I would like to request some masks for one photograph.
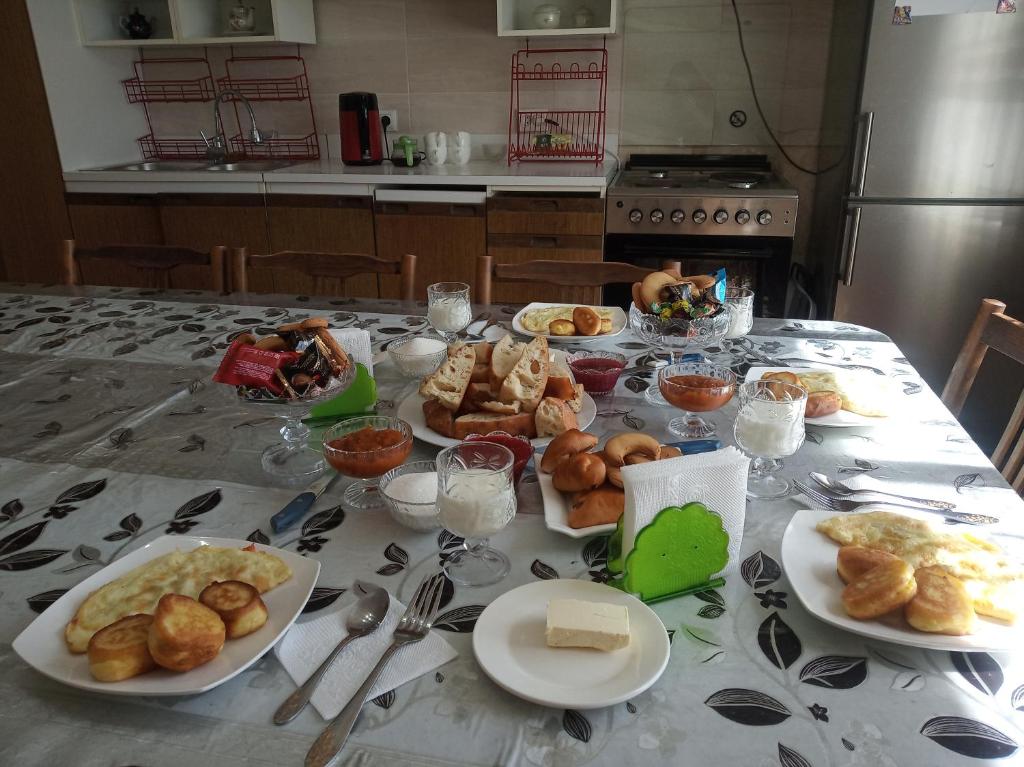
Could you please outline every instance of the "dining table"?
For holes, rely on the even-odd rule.
[[[419,383],[402,375],[383,351],[390,341],[429,331],[425,302],[284,295],[234,296],[190,291],[0,283],[0,764],[93,767],[299,764],[326,722],[311,706],[286,726],[274,726],[271,716],[296,686],[271,652],[231,680],[203,694],[179,697],[120,697],[73,689],[38,673],[12,650],[13,639],[64,593],[111,562],[163,535],[220,536],[272,545],[320,561],[320,577],[298,621],[309,621],[351,603],[356,579],[377,584],[404,602],[461,540],[444,530],[418,532],[399,525],[384,511],[348,509],[341,500],[348,478],[334,482],[299,525],[277,534],[268,522],[298,492],[262,472],[259,452],[276,438],[280,423],[211,378],[232,338],[242,332],[267,333],[284,323],[322,315],[333,328],[357,327],[371,334],[379,413],[392,416]],[[537,765],[741,765],[807,767],[1009,764],[1024,761],[1024,664],[1020,653],[925,650],[842,631],[812,616],[794,595],[779,548],[792,514],[811,505],[801,494],[747,502],[741,553],[726,569],[724,585],[652,605],[668,632],[671,659],[651,689],[617,705],[576,710],[547,708],[518,698],[495,685],[476,662],[472,646],[474,625],[487,604],[513,588],[549,578],[607,582],[608,536],[570,537],[546,528],[540,487],[531,463],[518,488],[518,513],[490,542],[510,557],[512,572],[494,586],[447,586],[433,629],[456,649],[458,658],[367,703],[338,763],[345,765]],[[703,355],[743,376],[751,366],[780,365],[862,370],[888,380],[899,401],[885,424],[835,428],[807,425],[805,444],[781,468],[783,478],[805,480],[812,470],[845,480],[863,476],[1000,518],[990,530],[1017,559],[1024,559],[1024,504],[890,338],[869,328],[841,322],[756,318],[750,334],[703,349]],[[611,395],[597,398],[593,434],[643,430],[664,442],[675,441],[666,424],[679,411],[650,404],[643,393],[657,382],[655,351],[628,329],[585,346],[626,354],[629,363]],[[517,306],[474,306],[468,337],[498,338],[510,331]],[[722,445],[733,445],[734,399],[714,415]],[[431,459],[439,448],[417,440],[409,460]]]

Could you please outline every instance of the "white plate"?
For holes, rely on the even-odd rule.
[[[526,312],[536,309],[565,306],[581,306],[576,304],[535,302],[529,304],[522,309],[513,317],[512,328],[516,333],[532,337],[546,337],[550,343],[576,343],[596,341],[619,335],[624,330],[628,323],[628,319],[624,311],[619,307],[590,307],[597,309],[609,309],[612,313],[611,317],[612,327],[610,332],[593,336],[574,335],[570,336],[559,336],[527,330],[521,322]]]
[[[460,440],[449,438],[434,431],[427,426],[422,409],[423,397],[414,391],[400,403],[396,415],[401,419],[410,424],[414,437],[424,442],[442,447],[447,447],[460,444]],[[583,431],[595,420],[597,412],[596,404],[589,394],[584,393],[582,397],[582,404],[581,411],[576,414],[578,422],[578,428]],[[531,442],[535,448],[547,445],[553,437],[544,438],[534,438]]]
[[[64,629],[84,599],[93,591],[146,562],[178,549],[187,551],[201,545],[240,548],[250,545],[248,541],[221,538],[174,535],[162,537],[122,557],[78,584],[40,614],[14,641],[13,648],[29,665],[50,678],[76,688],[116,695],[155,696],[191,695],[207,691],[229,680],[247,668],[269,650],[292,625],[310,596],[320,570],[320,562],[277,548],[256,544],[257,549],[279,556],[293,571],[290,579],[262,595],[269,614],[267,623],[258,631],[239,639],[227,640],[220,654],[209,662],[183,674],[160,669],[119,682],[107,683],[97,681],[90,674],[86,654],[71,654],[64,641]]]
[[[805,422],[809,425],[815,426],[832,427],[874,426],[886,424],[891,420],[887,417],[872,417],[862,415],[841,409],[835,413],[815,418],[806,418]],[[774,372],[790,372],[798,375],[802,372],[819,371],[837,372],[833,369],[825,366],[820,368],[798,367],[751,367],[744,378],[745,382],[757,381],[766,374]]]
[[[1018,650],[1024,643],[1024,624],[1015,627],[979,616],[976,634],[964,636],[952,636],[920,632],[912,628],[897,614],[874,620],[857,620],[847,615],[841,600],[842,583],[836,571],[836,557],[840,546],[814,528],[818,522],[836,516],[835,511],[801,510],[794,515],[785,531],[781,549],[782,564],[786,575],[799,600],[812,615],[836,627],[877,640],[928,649],[957,651]],[[934,523],[934,516],[904,513]]]
[[[498,685],[514,695],[534,703],[555,708],[590,709],[607,707],[630,699],[651,687],[662,674],[669,660],[670,648],[665,626],[651,608],[632,596],[605,585],[586,581],[559,579],[531,583],[507,592],[492,602],[480,615],[473,632],[474,653],[484,672]],[[570,598],[624,605],[628,608],[631,634],[630,645],[620,650],[609,652],[586,648],[551,648],[546,645],[545,636],[547,602],[556,598]]]
[[[614,531],[616,527],[615,523],[596,525],[584,528],[571,528],[568,523],[568,515],[570,507],[567,495],[554,488],[552,475],[546,473],[539,470],[542,454],[538,453],[534,458],[534,463],[537,468],[537,476],[542,496],[545,522],[547,528],[574,538],[580,538]]]

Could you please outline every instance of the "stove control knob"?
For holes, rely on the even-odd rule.
[[[701,224],[705,222],[707,218],[706,212],[702,209],[695,209],[691,215],[692,222],[696,224]]]
[[[772,213],[768,210],[762,210],[757,213],[756,219],[758,224],[763,225],[768,225],[772,223],[773,219]]]
[[[657,224],[662,222],[664,218],[664,212],[659,209],[653,209],[650,214],[650,218],[651,222]]]
[[[722,224],[726,223],[729,219],[729,215],[727,211],[723,209],[717,209],[713,215],[713,219],[716,224]]]
[[[643,214],[641,210],[634,208],[628,214],[628,219],[630,223],[637,224],[643,221]]]
[[[735,215],[735,220],[738,224],[743,225],[747,224],[750,220],[750,212],[744,209],[740,209]]]
[[[670,217],[672,223],[677,224],[682,223],[685,219],[685,215],[684,211],[680,209],[676,209],[671,212]]]

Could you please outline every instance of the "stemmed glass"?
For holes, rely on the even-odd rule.
[[[697,413],[714,411],[722,407],[732,398],[736,383],[736,376],[729,368],[709,363],[683,363],[664,366],[659,370],[658,379],[659,389],[666,400],[683,411],[683,415],[668,422],[668,428],[674,435],[689,439],[706,438],[716,433],[716,423],[702,419]]]
[[[745,287],[726,287],[725,302],[731,313],[729,328],[725,336],[726,339],[733,339],[742,337],[748,334],[752,328],[753,323],[754,291]]]
[[[506,527],[515,515],[517,504],[513,481],[514,454],[505,446],[488,442],[467,442],[444,449],[437,455],[438,491],[437,500],[440,522],[446,529],[465,538],[465,549],[448,557],[443,566],[444,573],[455,583],[467,586],[481,586],[496,583],[510,572],[510,560],[502,553],[488,546],[488,537]]]
[[[381,476],[404,462],[411,452],[413,445],[412,428],[407,422],[392,416],[362,416],[342,421],[334,425],[324,434],[323,447],[324,456],[334,469],[341,474],[358,479],[347,487],[343,496],[346,503],[353,508],[366,510],[385,507],[385,502],[379,493],[378,484]]]
[[[428,304],[428,320],[433,329],[441,335],[447,343],[452,344],[457,338],[456,334],[468,327],[471,321],[471,310],[469,294],[470,288],[468,284],[459,282],[441,282],[427,286]]]
[[[771,499],[783,497],[791,491],[791,481],[774,476],[782,465],[781,458],[794,454],[805,441],[805,411],[807,392],[799,386],[778,381],[757,380],[740,385],[737,390],[740,404],[734,427],[735,440],[741,449],[753,458],[748,484],[747,495],[757,499]]]

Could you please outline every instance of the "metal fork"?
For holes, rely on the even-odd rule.
[[[847,512],[856,511],[866,506],[875,506],[882,505],[927,512],[943,516],[948,521],[974,525],[993,524],[998,522],[998,518],[979,514],[936,509],[922,506],[903,504],[887,501],[854,501],[825,494],[794,479],[794,486],[812,501],[832,511]]]
[[[437,573],[429,576],[420,584],[395,630],[392,643],[385,652],[362,685],[338,715],[323,731],[308,751],[305,760],[305,767],[326,767],[334,763],[348,737],[369,692],[389,660],[400,647],[423,640],[429,632],[440,605],[445,577],[442,573]]]

